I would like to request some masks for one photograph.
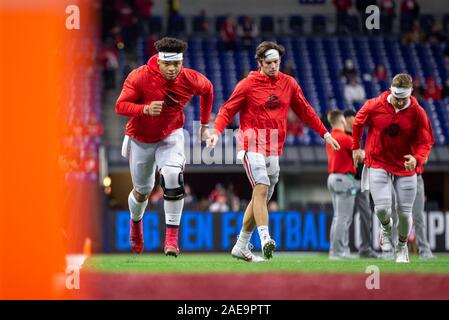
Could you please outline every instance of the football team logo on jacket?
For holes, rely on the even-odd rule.
[[[179,98],[180,97],[176,94],[171,92],[167,92],[165,96],[164,97],[164,105],[166,105],[169,107],[171,107],[175,105],[180,103]]]
[[[278,108],[280,104],[279,99],[279,97],[274,95],[270,95],[270,96],[266,102],[265,105],[265,107],[271,110]]]
[[[400,128],[398,124],[396,123],[392,123],[385,129],[386,133],[391,137],[395,137],[399,134]]]

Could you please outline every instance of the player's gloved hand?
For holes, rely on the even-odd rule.
[[[208,128],[206,127],[201,127],[199,133],[201,142],[202,141],[207,141],[207,138],[208,140],[210,136],[210,132]]]
[[[217,143],[219,138],[218,134],[214,133],[213,134],[209,136],[210,137],[206,140],[206,144],[208,148],[213,148],[215,147]]]
[[[162,110],[163,104],[165,102],[161,101],[152,101],[150,105],[145,105],[143,110],[143,114],[145,115],[154,116],[159,116]]]
[[[329,134],[325,138],[326,143],[330,144],[330,145],[334,151],[336,151],[340,150],[340,146],[338,142]]]
[[[404,162],[404,167],[405,165],[406,170],[411,171],[412,171],[416,168],[417,164],[417,160],[412,155],[408,154],[403,157],[407,159],[408,160]]]
[[[359,164],[363,161],[364,157],[364,151],[361,149],[355,149],[357,150],[353,150],[352,155],[353,155],[354,167],[357,168]]]

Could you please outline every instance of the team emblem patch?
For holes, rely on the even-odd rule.
[[[166,106],[171,107],[173,106],[180,103],[178,95],[172,92],[167,92],[165,96],[164,97],[164,105],[168,105]]]
[[[278,108],[280,104],[279,97],[275,95],[270,95],[270,96],[266,102],[265,105],[265,107],[271,110]]]
[[[385,129],[386,133],[391,137],[395,137],[399,134],[400,128],[398,124],[396,123],[392,123]]]

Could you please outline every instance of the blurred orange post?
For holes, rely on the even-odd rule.
[[[78,70],[67,68],[65,55],[70,48],[63,44],[68,41],[71,35],[65,26],[66,14],[66,6],[81,1],[65,1],[53,0],[31,1],[0,1],[0,137],[1,141],[0,174],[0,299],[44,299],[65,298],[64,290],[55,287],[55,278],[65,272],[65,248],[61,225],[65,218],[63,174],[58,164],[61,134],[66,124],[61,119],[61,102],[68,98],[69,92],[64,85],[72,73]]]
[[[90,237],[86,238],[84,243],[83,250],[83,254],[87,257],[89,257],[91,255],[92,249],[92,245]]]

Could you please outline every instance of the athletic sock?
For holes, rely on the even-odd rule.
[[[271,238],[269,234],[268,226],[259,226],[258,229],[259,236],[261,241],[262,245],[267,242]]]
[[[240,248],[246,248],[248,244],[252,234],[252,232],[249,232],[242,229],[240,232],[236,245]]]
[[[134,196],[133,192],[131,191],[128,198],[128,202],[130,211],[130,217],[134,222],[138,222],[139,221],[143,218],[144,212],[147,206],[148,202],[148,200],[147,200],[143,202],[138,202]]]
[[[164,200],[164,206],[166,225],[168,226],[179,227],[181,219],[184,202],[184,199],[180,199],[182,200],[178,200],[172,201]]]

